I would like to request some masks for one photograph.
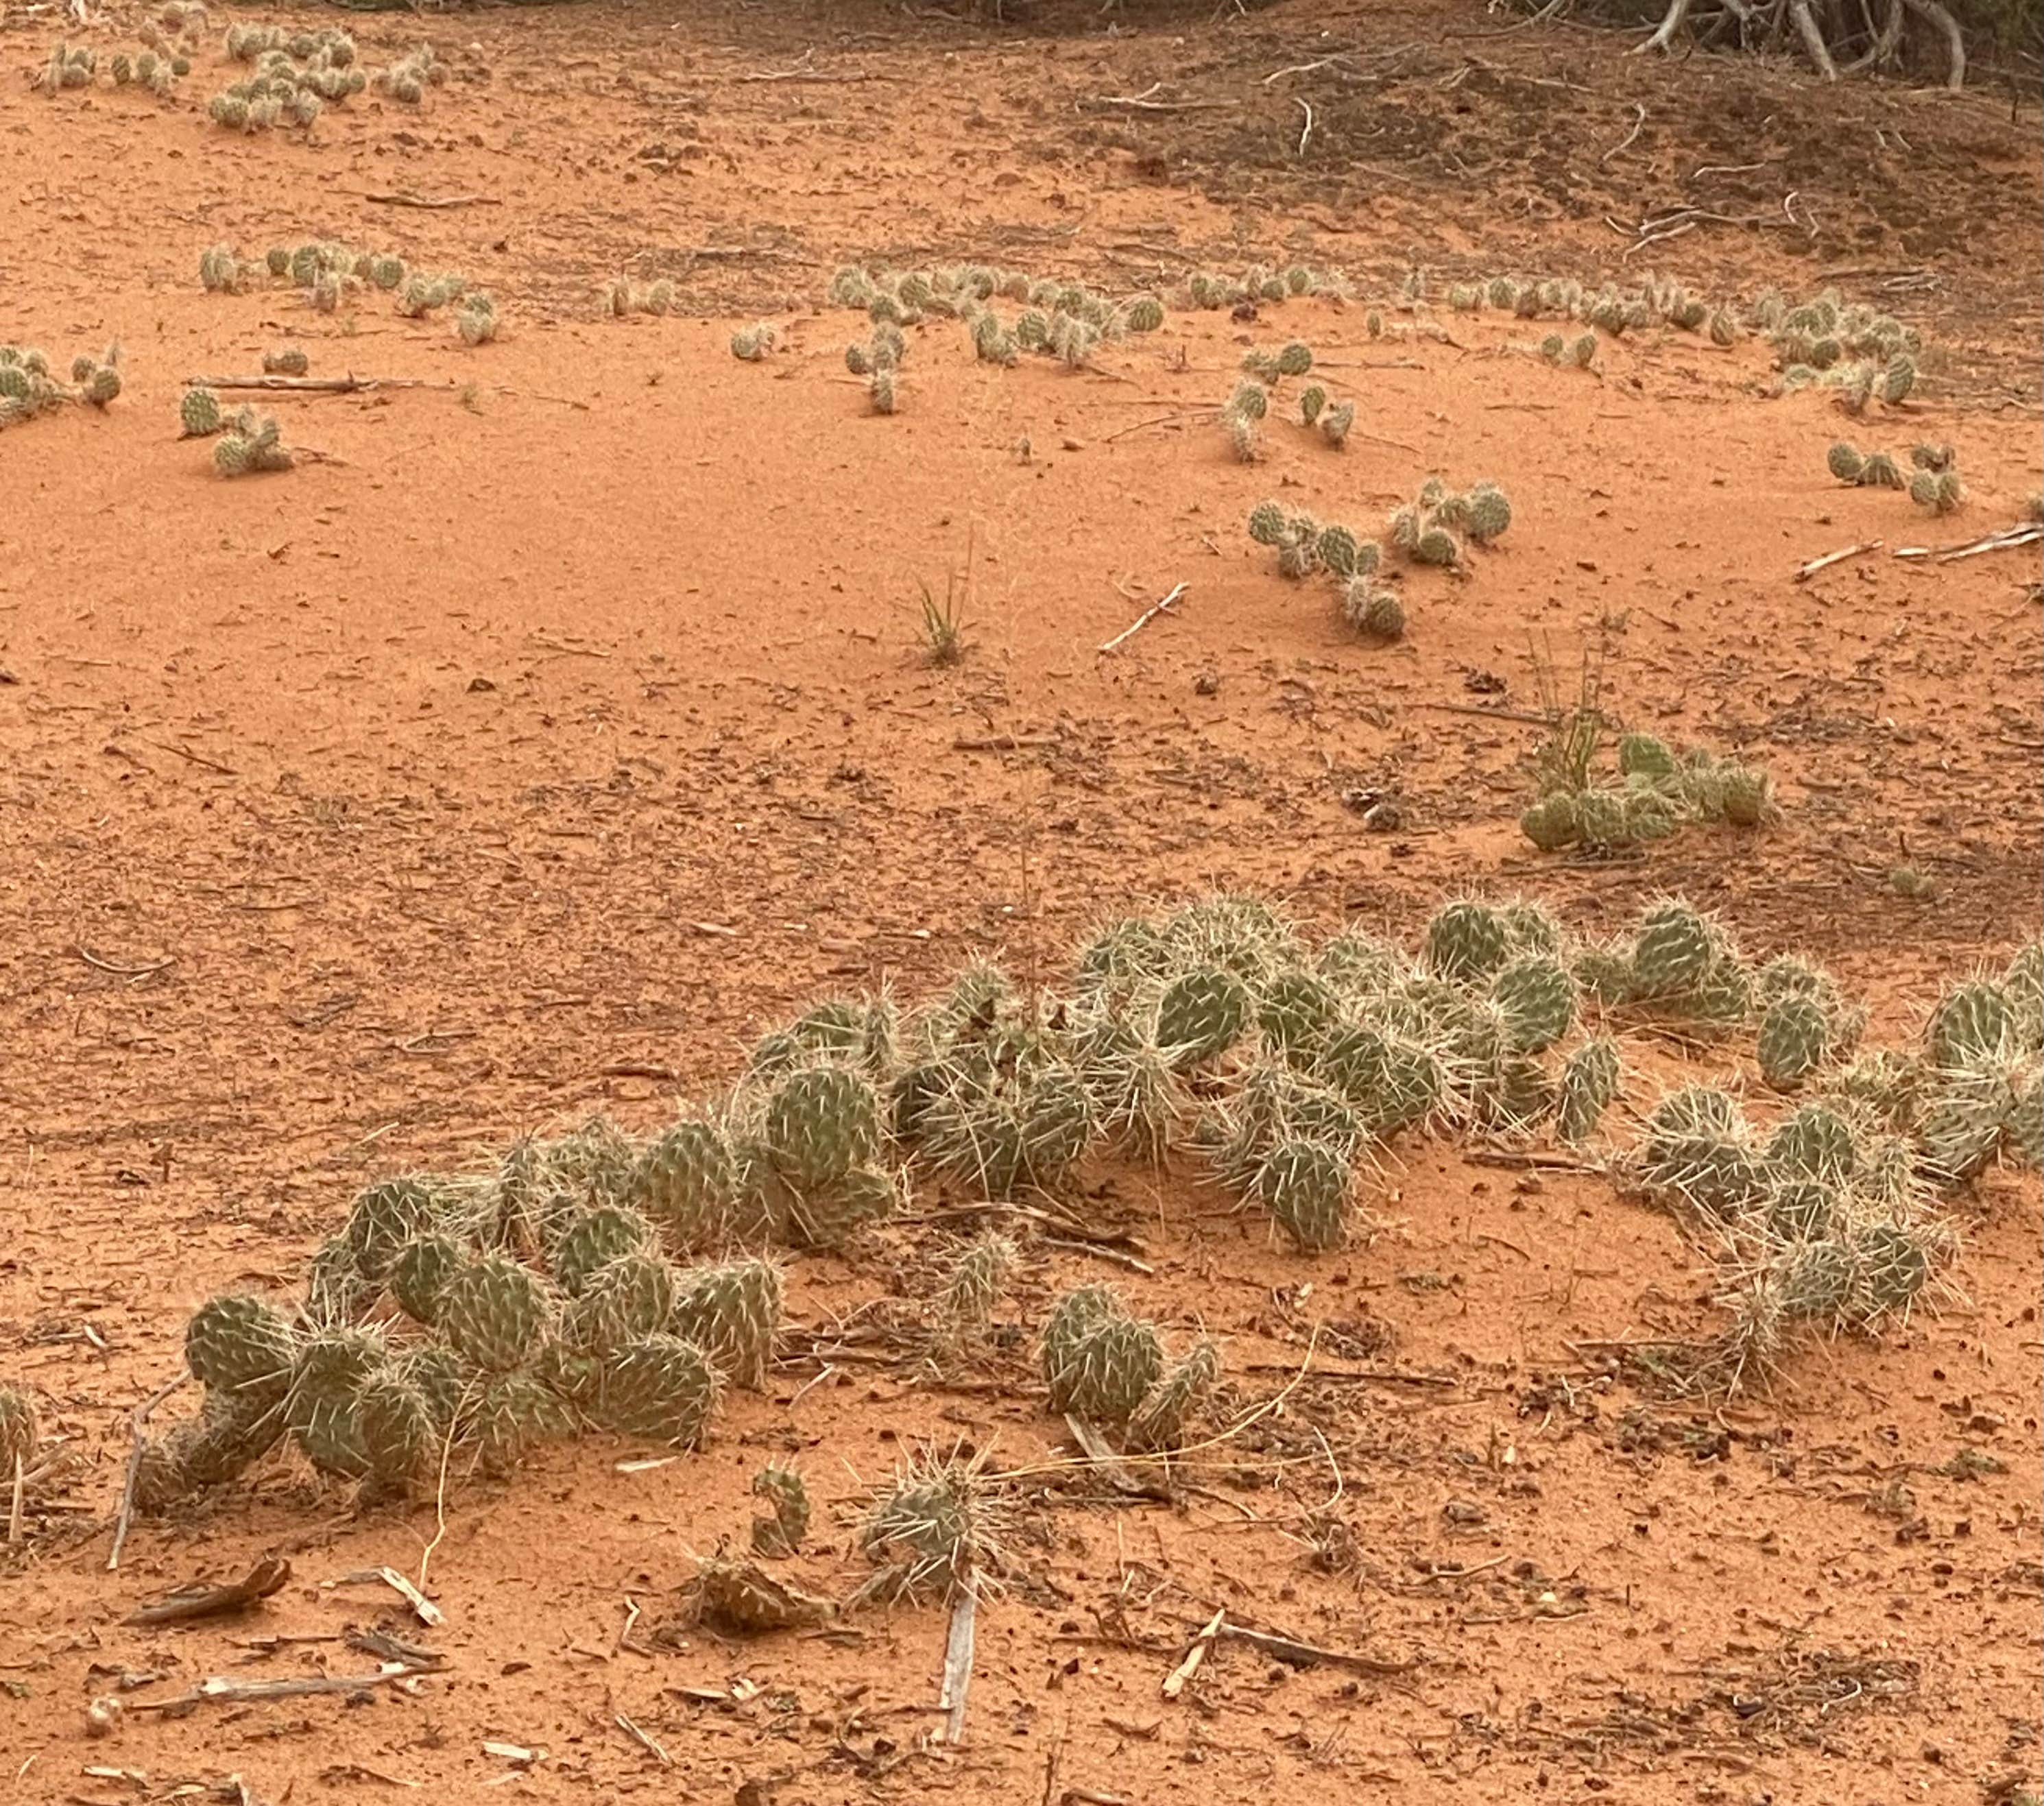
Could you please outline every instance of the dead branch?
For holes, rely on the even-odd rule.
[[[244,1609],[277,1593],[291,1578],[290,1562],[281,1558],[265,1558],[256,1562],[241,1580],[222,1585],[197,1585],[177,1590],[159,1600],[136,1608],[124,1621],[130,1626],[157,1625],[230,1614]]]
[[[249,1681],[219,1676],[208,1677],[185,1693],[165,1699],[130,1701],[129,1711],[182,1712],[206,1702],[242,1703],[268,1701],[324,1694],[358,1693],[375,1686],[409,1681],[436,1670],[409,1664],[394,1664],[372,1674],[334,1677],[320,1676],[283,1680]]]
[[[497,197],[479,194],[464,194],[440,198],[418,197],[403,191],[382,192],[363,192],[361,198],[368,202],[414,209],[436,210],[474,206],[494,206],[501,204]]]
[[[1160,600],[1147,609],[1128,627],[1097,648],[1097,653],[1103,655],[1114,651],[1160,614],[1169,613],[1188,591],[1189,586],[1181,581]]]
[[[962,1742],[966,1705],[974,1658],[977,1589],[970,1584],[959,1587],[953,1604],[938,1709],[947,1713],[943,1741],[955,1746]]]
[[[1939,0],[1904,0],[1904,6],[1943,34],[1947,46],[1950,63],[1946,86],[1950,92],[1961,91],[1964,85],[1967,64],[1962,36],[1957,21]]]
[[[133,1515],[135,1492],[141,1462],[147,1448],[146,1426],[155,1408],[186,1384],[189,1375],[180,1374],[161,1387],[137,1408],[131,1421],[132,1445],[106,1567],[107,1572],[117,1571]]]
[[[1285,1636],[1251,1629],[1221,1620],[1214,1631],[1216,1637],[1246,1642],[1290,1666],[1304,1667],[1324,1664],[1344,1667],[1361,1673],[1384,1677],[1409,1673],[1422,1665],[1417,1661],[1391,1662],[1351,1652],[1324,1648]]]
[[[439,382],[421,378],[362,378],[350,375],[331,378],[301,377],[269,375],[248,376],[202,376],[186,378],[187,386],[201,386],[216,390],[251,390],[272,393],[359,393],[386,388],[456,388],[461,386],[451,381]]]
[[[1788,13],[1820,75],[1827,83],[1838,80],[1838,72],[1823,37],[1811,12],[1808,0],[1788,0]]]

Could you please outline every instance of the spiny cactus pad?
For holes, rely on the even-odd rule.
[[[244,1294],[224,1294],[210,1300],[194,1314],[186,1328],[185,1344],[187,1363],[194,1376],[209,1385],[225,1391],[262,1390],[289,1377],[296,1353],[298,1338],[283,1313],[263,1299]]]
[[[536,1276],[509,1256],[493,1254],[470,1262],[448,1280],[440,1294],[438,1327],[450,1346],[471,1365],[488,1373],[507,1373],[528,1365],[537,1355],[555,1314],[546,1288]]]

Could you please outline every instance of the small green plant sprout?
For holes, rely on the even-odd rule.
[[[944,597],[940,603],[926,582],[920,583],[920,631],[925,664],[941,669],[961,663],[965,651],[963,599],[965,578],[962,573],[947,572]]]
[[[730,346],[732,355],[741,361],[761,362],[772,352],[777,344],[777,332],[772,324],[763,321],[734,332],[731,337]]]
[[[498,336],[501,321],[493,300],[486,291],[475,290],[464,297],[455,321],[455,334],[463,344],[473,347],[493,340]]]
[[[186,390],[180,403],[181,437],[210,436],[221,432],[225,423],[217,396],[209,388],[194,386]]]
[[[1345,399],[1324,409],[1319,417],[1318,427],[1324,440],[1331,448],[1343,449],[1353,428],[1355,414],[1355,403]]]

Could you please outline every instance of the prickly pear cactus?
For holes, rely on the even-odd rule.
[[[506,1255],[490,1255],[470,1262],[450,1279],[440,1293],[438,1328],[448,1343],[469,1364],[489,1374],[508,1373],[528,1366],[538,1354],[555,1314],[546,1288],[535,1274]]]
[[[553,1248],[550,1266],[555,1283],[570,1297],[578,1297],[597,1271],[627,1254],[649,1251],[657,1244],[651,1224],[638,1212],[623,1205],[610,1205],[584,1212],[571,1219]]]
[[[1275,501],[1267,500],[1257,505],[1251,511],[1248,519],[1248,535],[1258,544],[1274,548],[1281,543],[1286,533],[1289,517],[1285,509]]]
[[[1523,812],[1519,820],[1522,833],[1541,851],[1558,851],[1576,843],[1581,836],[1577,793],[1563,790],[1552,792],[1537,799]]]
[[[261,1298],[243,1294],[223,1294],[209,1300],[189,1320],[185,1341],[186,1362],[195,1378],[221,1391],[266,1390],[287,1381],[297,1353],[297,1338],[288,1320],[276,1308]]]
[[[1479,482],[1467,494],[1466,529],[1471,540],[1479,544],[1488,544],[1500,536],[1512,525],[1512,509],[1505,493],[1493,482]]]
[[[1942,1068],[1965,1067],[1992,1059],[2015,1041],[2016,1016],[2007,990],[1992,980],[1981,979],[1961,983],[1949,990],[1938,1004],[1926,1030],[1927,1042],[1934,1064]]]
[[[1224,967],[1212,966],[1187,971],[1166,986],[1158,998],[1155,1040],[1183,1068],[1219,1057],[1237,1041],[1250,1024],[1253,1005],[1250,993],[1239,978]]]
[[[672,1125],[645,1148],[633,1173],[627,1194],[629,1203],[653,1224],[666,1248],[678,1255],[713,1245],[723,1235],[736,1199],[738,1171],[728,1137],[715,1123],[688,1118]]]
[[[1765,1158],[1770,1167],[1784,1176],[1842,1184],[1853,1179],[1859,1169],[1859,1150],[1851,1125],[1839,1114],[1822,1102],[1806,1103],[1781,1120],[1767,1144]]]
[[[1492,905],[1471,898],[1444,904],[1429,920],[1425,938],[1424,959],[1429,969],[1445,978],[1463,982],[1478,982],[1489,977],[1506,963],[1511,951],[1509,934],[1501,912]]]
[[[880,1144],[879,1105],[872,1083],[861,1074],[836,1066],[820,1066],[793,1074],[781,1082],[767,1101],[762,1126],[762,1139],[778,1170],[799,1190],[820,1189],[874,1160]]]
[[[941,1297],[941,1308],[945,1324],[956,1328],[983,1326],[990,1321],[993,1312],[1004,1293],[1019,1258],[1015,1244],[993,1231],[986,1231],[960,1253],[946,1281]]]
[[[1053,1410],[1061,1414],[1073,1413],[1094,1423],[1112,1426],[1124,1425],[1139,1408],[1158,1378],[1163,1364],[1161,1346],[1153,1326],[1123,1313],[1101,1316],[1077,1334],[1057,1342],[1058,1358],[1052,1360],[1053,1342],[1047,1329],[1044,1342],[1044,1369]]]
[[[597,1270],[574,1303],[569,1315],[569,1338],[578,1348],[608,1354],[642,1337],[668,1327],[677,1293],[677,1274],[665,1259],[655,1254],[636,1252],[624,1255]]]
[[[368,1470],[368,1457],[361,1439],[356,1411],[357,1396],[363,1383],[386,1362],[386,1346],[381,1333],[365,1328],[340,1328],[317,1331],[302,1341],[294,1360],[284,1410],[286,1423],[305,1457],[321,1471],[348,1478],[359,1478]]]
[[[442,1440],[428,1400],[399,1363],[386,1364],[365,1379],[356,1394],[355,1414],[357,1429],[370,1477],[386,1486],[401,1489],[436,1471]]]
[[[475,1447],[478,1464],[484,1473],[498,1478],[510,1474],[531,1449],[544,1440],[566,1434],[571,1421],[558,1397],[532,1372],[514,1371],[488,1375],[467,1391],[457,1428],[458,1436]]]
[[[701,1347],[733,1384],[750,1389],[763,1389],[770,1368],[782,1311],[782,1281],[779,1268],[766,1259],[747,1258],[683,1271],[678,1279],[671,1322],[673,1331]]]
[[[766,1556],[788,1556],[798,1553],[808,1533],[813,1511],[801,1474],[793,1466],[770,1462],[752,1481],[751,1494],[766,1501],[771,1516],[754,1517],[751,1527],[751,1541],[755,1551]]]
[[[437,1320],[440,1294],[468,1257],[460,1243],[448,1234],[428,1231],[416,1236],[403,1247],[391,1266],[387,1283],[391,1295],[407,1314],[422,1324],[431,1325]]]
[[[372,1282],[382,1281],[398,1254],[416,1235],[432,1226],[436,1208],[436,1193],[429,1185],[415,1178],[397,1178],[372,1185],[357,1196],[343,1230],[362,1275]]]
[[[1555,1119],[1556,1132],[1563,1141],[1574,1145],[1588,1139],[1596,1131],[1604,1112],[1617,1096],[1622,1067],[1616,1042],[1608,1036],[1597,1036],[1574,1049],[1564,1065],[1558,1086]]]
[[[210,390],[201,386],[186,389],[180,402],[180,421],[184,437],[209,436],[220,432],[223,423],[222,413],[217,395]]]
[[[238,1394],[209,1389],[197,1416],[145,1446],[136,1467],[136,1507],[144,1513],[159,1511],[199,1489],[235,1480],[275,1446],[285,1431],[284,1412],[273,1404]]]
[[[1830,1052],[1831,1028],[1824,1007],[1812,996],[1792,993],[1779,997],[1765,1009],[1758,1032],[1757,1059],[1764,1079],[1774,1089],[1786,1091],[1796,1089],[1823,1064]]]
[[[1646,913],[1635,943],[1633,963],[1639,996],[1658,998],[1695,989],[1709,973],[1717,951],[1709,922],[1686,903],[1673,899],[1650,908]]]
[[[1131,1420],[1127,1439],[1131,1447],[1157,1453],[1178,1449],[1183,1443],[1189,1428],[1204,1408],[1220,1378],[1221,1364],[1219,1347],[1209,1339],[1202,1338],[1166,1373]]]
[[[1309,1063],[1340,1015],[1339,999],[1331,985],[1308,969],[1294,967],[1281,971],[1262,986],[1258,1002],[1258,1023],[1267,1043],[1293,1064]]]
[[[598,1416],[605,1426],[620,1434],[678,1447],[698,1445],[721,1395],[721,1379],[705,1351],[677,1335],[655,1332],[629,1344],[605,1363],[600,1385]]]
[[[1558,1043],[1573,1024],[1577,1009],[1577,987],[1566,967],[1550,955],[1534,954],[1515,959],[1500,970],[1491,981],[1490,994],[1504,1013],[1510,1047],[1520,1053],[1537,1053]]]
[[[1339,1247],[1346,1238],[1352,1174],[1349,1162],[1339,1151],[1320,1140],[1301,1138],[1285,1142],[1273,1150],[1259,1176],[1258,1192],[1274,1221],[1301,1251],[1312,1254]]]

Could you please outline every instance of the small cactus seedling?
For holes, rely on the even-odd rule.
[[[731,335],[730,347],[732,355],[741,361],[756,362],[763,360],[775,348],[777,339],[775,329],[770,323],[760,322],[752,326],[740,329]]]
[[[1318,425],[1324,440],[1335,449],[1343,448],[1353,427],[1355,414],[1355,406],[1353,402],[1345,400],[1326,408],[1319,416]]]
[[[213,390],[202,387],[193,387],[186,390],[180,404],[181,437],[209,436],[221,432],[224,423],[218,398]]]
[[[455,335],[464,344],[473,347],[496,339],[501,322],[492,298],[486,292],[477,290],[465,296],[455,321]]]
[[[754,1517],[750,1530],[754,1550],[767,1556],[790,1556],[799,1552],[809,1528],[813,1509],[801,1474],[793,1466],[770,1463],[753,1478],[751,1494],[766,1501],[772,1516]]]
[[[1965,491],[1956,468],[1947,467],[1941,471],[1918,469],[1909,481],[1908,490],[1911,501],[1933,513],[1941,515],[1956,510],[1965,501]]]

